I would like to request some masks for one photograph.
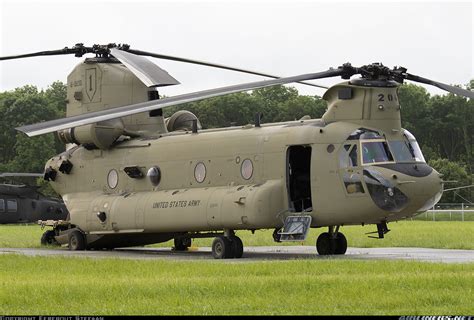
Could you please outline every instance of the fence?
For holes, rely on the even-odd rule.
[[[474,221],[474,204],[470,203],[438,203],[431,209],[412,218],[411,220],[438,221]]]

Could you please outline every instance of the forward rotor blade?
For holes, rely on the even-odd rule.
[[[112,48],[110,51],[112,55],[116,58],[122,63],[144,83],[148,87],[157,87],[181,84],[171,76],[167,72],[156,65],[147,59],[132,53],[118,49]]]
[[[406,79],[409,80],[413,81],[427,84],[435,86],[441,89],[452,93],[458,95],[470,98],[474,98],[474,92],[468,90],[453,86],[442,83],[418,76],[407,73],[406,74]]]
[[[0,178],[9,177],[43,177],[44,174],[40,173],[0,173]]]
[[[247,70],[229,66],[202,61],[179,57],[161,54],[153,53],[139,50],[129,49],[127,51],[134,54],[148,56],[156,58],[187,63],[195,64],[200,65],[211,67],[246,73],[251,74],[277,79],[282,78],[277,76],[259,72],[255,71]],[[321,88],[328,89],[328,87],[323,86],[311,83],[299,81],[295,81],[298,83],[307,85]]]
[[[167,98],[130,105],[89,113],[79,115],[20,127],[16,129],[25,133],[29,136],[35,136],[60,130],[89,124],[127,116],[148,111],[156,110],[162,108],[224,95],[266,87],[306,80],[325,78],[344,75],[345,71],[343,67],[336,69],[330,69],[326,71],[283,78],[272,80],[254,82],[229,86],[190,93]]]
[[[0,61],[3,60],[9,60],[14,59],[32,57],[39,56],[43,56],[60,55],[73,53],[67,48],[63,48],[65,49],[47,51],[43,51],[19,55],[9,56],[0,57]]]

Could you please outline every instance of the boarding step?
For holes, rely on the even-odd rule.
[[[311,216],[305,215],[294,215],[286,217],[283,228],[278,233],[280,236],[280,241],[284,242],[285,241],[303,241],[307,238],[308,231],[311,225],[311,220],[312,220]]]

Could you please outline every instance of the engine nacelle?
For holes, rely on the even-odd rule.
[[[176,112],[170,117],[165,119],[165,123],[168,131],[169,132],[180,130],[186,130],[191,131],[193,127],[193,121],[196,120],[197,122],[197,129],[201,129],[202,127],[196,115],[189,111],[185,110],[181,110]]]
[[[58,136],[60,140],[66,144],[71,143],[82,145],[88,148],[108,149],[119,137],[125,133],[123,122],[119,119],[115,119],[87,125],[86,125],[58,131]]]

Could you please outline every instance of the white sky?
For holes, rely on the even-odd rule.
[[[289,0],[275,1],[100,1],[42,1],[0,0],[0,56],[59,49],[80,42],[88,46],[113,42],[130,44],[132,48],[224,64],[284,76],[322,71],[349,61],[356,66],[378,61],[390,67],[403,65],[411,73],[449,84],[464,84],[474,77],[473,60],[473,1],[454,2],[412,1],[313,1]],[[66,81],[67,75],[80,60],[72,56],[40,57],[0,62],[0,92],[29,84],[44,88],[56,80]],[[162,94],[171,95],[263,79],[262,77],[155,59],[151,59],[180,81],[181,85],[159,89]],[[323,94],[323,89],[294,85],[303,94]],[[325,86],[341,81],[337,78],[314,81]],[[443,93],[435,88],[427,87],[431,93]]]

